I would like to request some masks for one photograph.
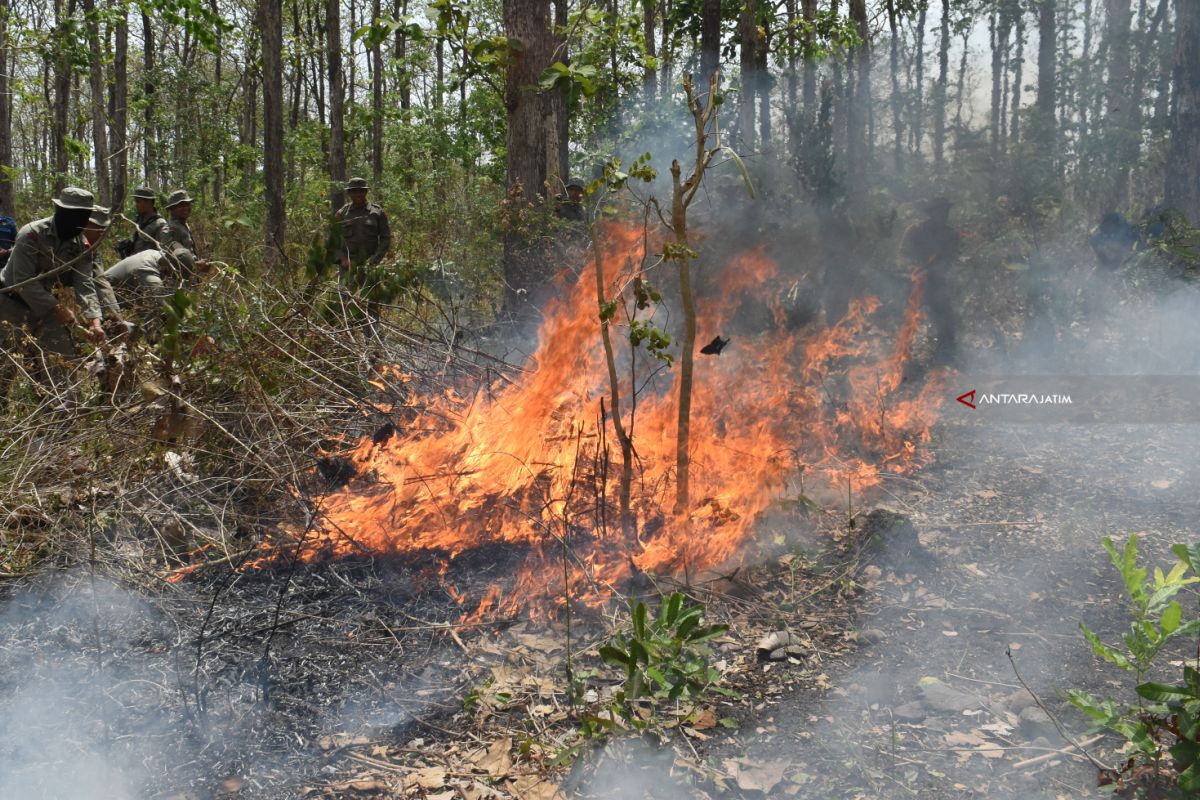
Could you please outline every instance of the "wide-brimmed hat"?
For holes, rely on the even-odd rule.
[[[156,194],[150,187],[139,187],[132,192],[132,197],[136,199],[142,199],[154,201],[157,200]]]
[[[96,227],[105,228],[111,226],[111,218],[110,209],[102,206],[94,206],[91,214],[89,218],[89,224]]]
[[[78,210],[92,210],[94,206],[94,196],[90,191],[76,187],[67,187],[62,190],[58,198],[53,199],[54,205],[60,208]]]
[[[193,202],[192,199],[185,190],[177,190],[172,192],[169,196],[165,207],[168,209],[183,203],[189,203]]]
[[[364,178],[355,177],[349,180],[346,185],[346,191],[359,190],[369,190],[370,188],[367,182]]]

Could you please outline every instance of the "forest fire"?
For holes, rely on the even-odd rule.
[[[300,554],[307,560],[368,554],[427,555],[440,561],[443,574],[455,558],[488,544],[515,546],[527,554],[512,586],[490,586],[481,602],[447,588],[469,613],[551,611],[569,581],[572,598],[601,602],[637,571],[668,574],[706,570],[735,560],[763,511],[817,483],[858,492],[877,483],[885,473],[905,473],[928,462],[929,431],[941,403],[942,383],[936,376],[915,390],[901,383],[920,322],[920,280],[915,280],[899,332],[887,333],[871,322],[882,304],[872,297],[854,301],[844,318],[832,325],[790,329],[779,301],[786,287],[778,266],[759,249],[748,250],[721,267],[700,266],[699,317],[702,336],[730,332],[734,344],[718,356],[698,356],[692,412],[692,508],[683,519],[673,515],[677,389],[674,374],[642,349],[631,360],[626,327],[617,326],[613,335],[623,351],[623,408],[628,409],[637,374],[635,411],[624,416],[637,456],[631,510],[636,524],[623,528],[615,510],[620,453],[606,417],[607,374],[599,333],[594,273],[581,275],[548,307],[531,368],[512,382],[499,382],[469,398],[450,390],[431,398],[411,428],[380,443],[365,437],[352,454],[362,480],[319,500],[319,537],[309,534]],[[627,298],[643,254],[642,231],[612,227],[604,238],[605,271]]]

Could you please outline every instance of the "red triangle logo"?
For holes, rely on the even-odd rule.
[[[974,402],[973,402],[976,391],[973,389],[968,392],[961,395],[956,398],[957,401],[973,409],[977,408]]]

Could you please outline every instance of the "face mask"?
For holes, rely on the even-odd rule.
[[[69,209],[56,207],[53,219],[56,234],[62,242],[74,238],[80,234],[90,218],[91,209]]]

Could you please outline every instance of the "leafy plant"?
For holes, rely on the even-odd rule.
[[[705,625],[703,605],[689,603],[681,593],[676,592],[665,598],[656,616],[651,616],[648,606],[639,600],[633,603],[630,630],[617,633],[608,644],[600,648],[599,654],[606,663],[624,669],[625,679],[614,696],[611,711],[632,727],[644,729],[654,717],[647,712],[655,702],[681,700],[696,704],[712,693],[729,695],[728,691],[718,686],[719,672],[709,664],[710,649],[706,643],[727,633],[727,625]]]
[[[1091,719],[1096,729],[1107,729],[1121,736],[1130,744],[1133,756],[1128,767],[1139,767],[1159,781],[1165,774],[1161,763],[1168,752],[1175,764],[1174,785],[1192,797],[1200,788],[1200,672],[1187,665],[1181,685],[1142,682],[1169,640],[1200,633],[1200,618],[1184,622],[1182,605],[1174,598],[1186,587],[1200,581],[1195,572],[1200,560],[1200,545],[1175,545],[1172,550],[1178,560],[1166,575],[1157,567],[1152,575],[1137,563],[1137,535],[1131,535],[1120,549],[1107,536],[1102,542],[1121,578],[1130,602],[1132,619],[1129,632],[1122,637],[1124,648],[1107,644],[1083,622],[1079,623],[1082,633],[1097,655],[1135,676],[1138,706],[1124,705],[1110,698],[1101,699],[1084,690],[1069,690],[1066,699]]]

